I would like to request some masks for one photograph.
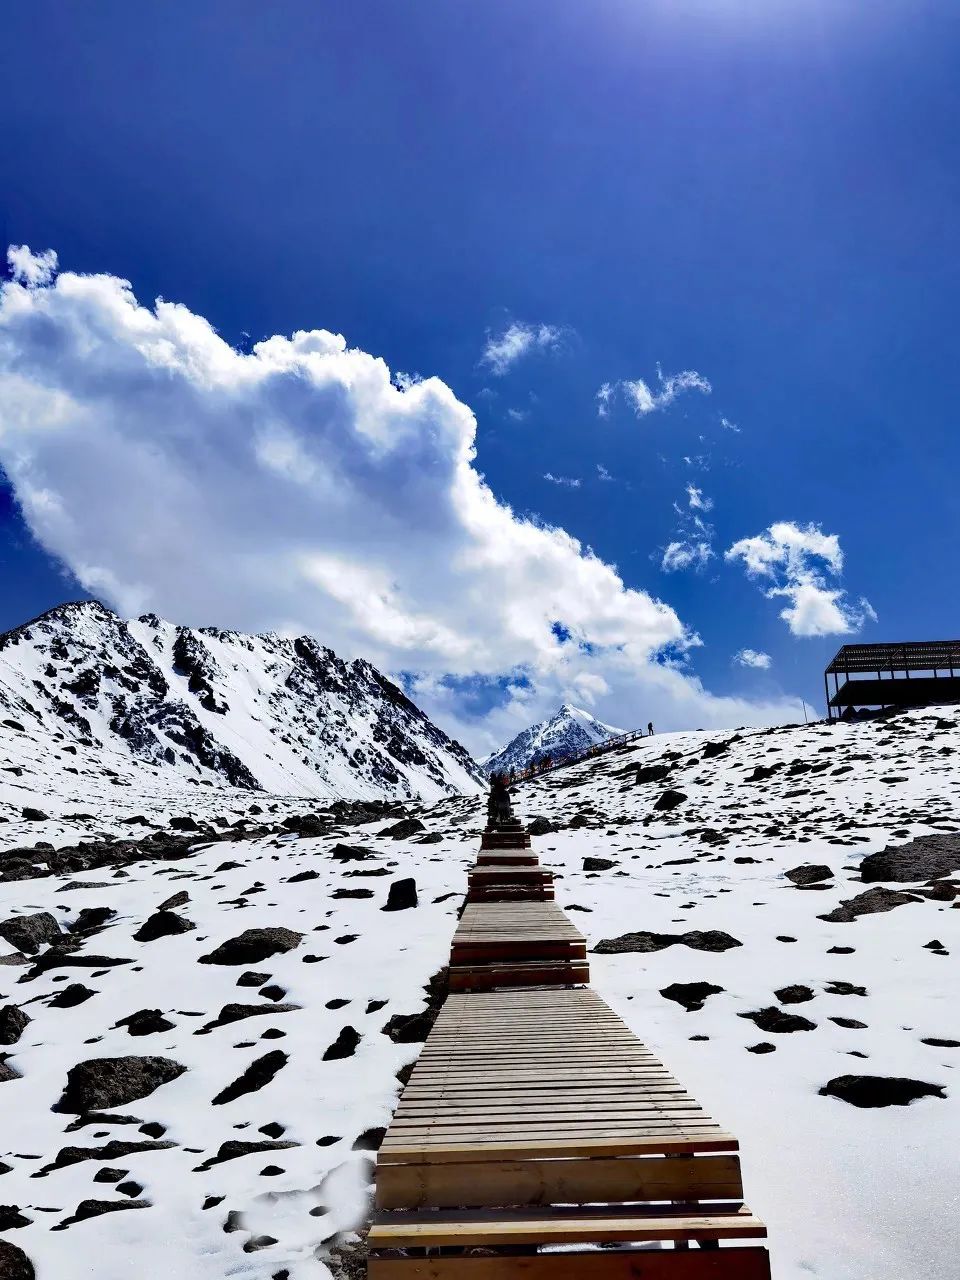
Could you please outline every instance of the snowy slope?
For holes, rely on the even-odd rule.
[[[556,759],[577,754],[592,746],[622,735],[624,731],[603,723],[587,712],[565,702],[554,716],[523,731],[506,745],[481,762],[486,773],[520,771],[548,756]]]
[[[0,882],[0,920],[46,910],[65,928],[90,906],[115,910],[100,933],[82,934],[72,961],[102,956],[130,963],[45,969],[0,940],[0,1007],[17,1006],[31,1019],[14,1043],[0,1047],[0,1090],[0,1200],[29,1222],[0,1229],[33,1260],[40,1280],[128,1280],[132,1256],[145,1280],[190,1280],[346,1277],[335,1250],[365,1215],[369,1152],[352,1149],[361,1133],[385,1125],[399,1089],[394,1072],[418,1051],[383,1032],[390,1018],[423,1009],[423,985],[444,962],[484,817],[481,796],[401,808],[425,826],[387,835],[402,809],[371,822],[359,808],[313,808],[295,800],[221,787],[190,787],[190,816],[223,838],[177,852],[151,842],[177,815],[175,792],[141,793],[104,782],[84,819],[52,816],[0,826],[0,848],[146,832],[141,859],[121,840],[96,845],[124,864],[46,874],[57,852],[39,848],[0,863],[35,868],[41,877]],[[533,840],[543,862],[556,868],[558,902],[589,938],[593,984],[718,1121],[740,1137],[747,1199],[770,1226],[774,1280],[953,1280],[960,1239],[955,1201],[960,1119],[954,1073],[960,1060],[957,871],[903,881],[862,878],[864,856],[925,836],[960,831],[960,708],[911,712],[885,721],[742,732],[659,735],[517,786],[514,807],[528,820],[541,816],[558,828]],[[71,1132],[74,1114],[53,1111],[72,1066],[92,1057],[165,1056],[188,1070],[151,1093]],[[912,1079],[943,1090],[905,1106],[862,1109],[818,1092],[828,1081],[854,1072]],[[305,935],[291,951],[238,967],[198,963],[218,945],[249,927],[282,927]],[[146,1123],[162,1124],[173,1147],[92,1158],[36,1176],[66,1147],[149,1140]],[[273,1080],[223,1105],[211,1100],[255,1061],[278,1050],[288,1056]],[[173,912],[197,928],[147,942],[134,937],[161,902],[180,890],[190,897]],[[878,889],[906,894],[888,911],[830,920],[840,903]],[[716,930],[742,944],[716,953],[648,936]],[[299,1146],[244,1154],[198,1172],[226,1141],[295,1141]],[[201,1030],[233,1002],[269,1009],[276,998],[301,1007]],[[740,1015],[771,1009],[814,1023],[810,1031],[766,1031]],[[676,982],[722,987],[691,1013],[661,992]],[[390,883],[407,875],[418,882],[418,907],[384,913]],[[55,1230],[86,1200],[144,1203]],[[170,1026],[137,1038],[116,1023],[141,1010],[159,1010]],[[807,863],[830,868],[821,888],[798,889],[784,873]],[[351,1057],[323,1058],[349,1025],[361,1036]],[[95,992],[72,1009],[51,1002],[73,983]],[[125,1169],[120,1184],[94,1180],[101,1169]],[[682,797],[673,809],[655,807],[668,787]],[[250,970],[266,975],[261,986],[237,986]],[[607,859],[611,866],[585,871],[585,857]],[[294,835],[313,816],[319,834]]]
[[[150,614],[129,623],[95,602],[64,605],[0,637],[0,769],[23,768],[25,777],[60,759],[61,769],[48,770],[46,786],[55,794],[70,793],[75,808],[83,790],[82,777],[93,777],[105,766],[142,790],[152,779],[266,790],[275,794],[436,799],[445,794],[476,790],[479,771],[465,750],[435,727],[401,692],[366,661],[344,662],[310,637],[251,636],[229,631],[177,627]]]

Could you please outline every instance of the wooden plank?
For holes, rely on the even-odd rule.
[[[735,1137],[718,1129],[684,1135],[664,1133],[642,1137],[616,1136],[604,1139],[596,1136],[576,1139],[550,1138],[525,1139],[515,1136],[498,1143],[481,1144],[431,1141],[425,1144],[404,1139],[388,1133],[377,1154],[377,1166],[409,1162],[421,1163],[427,1155],[432,1164],[546,1157],[561,1158],[677,1154],[739,1150],[739,1143]]]
[[[541,1206],[562,1203],[632,1202],[662,1200],[742,1199],[742,1184],[737,1156],[718,1155],[682,1159],[650,1158],[505,1161],[385,1166],[378,1169],[376,1183],[378,1208]]]
[[[745,1246],[706,1251],[653,1250],[633,1251],[627,1250],[546,1254],[524,1257],[461,1257],[382,1259],[372,1255],[368,1262],[368,1280],[770,1280],[769,1256],[766,1248]]]
[[[396,1214],[372,1224],[369,1235],[370,1249],[425,1248],[509,1247],[519,1245],[555,1245],[610,1242],[745,1239],[765,1239],[766,1227],[745,1208],[738,1212],[691,1213],[685,1216],[669,1214],[663,1216],[643,1215],[632,1210],[618,1214],[571,1216],[560,1214],[512,1218],[504,1215],[461,1214],[456,1217],[434,1214],[421,1216]]]

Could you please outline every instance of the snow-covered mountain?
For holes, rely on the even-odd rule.
[[[464,748],[446,736],[394,685],[366,660],[347,662],[309,636],[291,638],[176,626],[150,614],[127,622],[97,602],[67,603],[0,637],[0,767],[8,773],[47,767],[52,790],[83,800],[83,776],[108,774],[137,786],[159,778],[182,783],[265,790],[271,794],[427,800],[477,789],[483,775]]]
[[[575,755],[590,747],[621,735],[626,731],[603,723],[586,711],[565,702],[554,716],[523,731],[507,744],[482,761],[483,770],[489,775],[500,772],[520,771],[548,756],[554,759]]]

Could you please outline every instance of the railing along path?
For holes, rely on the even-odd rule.
[[[368,1277],[372,1280],[770,1280],[765,1226],[744,1206],[737,1141],[712,1120],[597,994],[585,985],[589,978],[585,939],[553,901],[553,874],[542,868],[519,821],[512,819],[484,832],[477,864],[469,873],[466,904],[452,942],[449,994],[405,1088],[377,1157],[377,1214],[369,1235]]]

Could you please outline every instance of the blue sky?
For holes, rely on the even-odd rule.
[[[53,458],[30,434],[31,424],[0,403],[0,628],[82,593],[78,576],[121,609],[142,598],[189,623],[310,626],[324,640],[410,674],[425,706],[479,748],[565,694],[611,719],[686,725],[791,716],[799,695],[820,706],[822,665],[843,640],[936,638],[956,632],[956,340],[960,15],[952,3],[825,0],[568,0],[331,4],[61,5],[8,6],[0,71],[5,156],[0,176],[0,234],[7,243],[57,251],[61,271],[129,279],[140,305],[177,301],[243,352],[267,336],[328,329],[398,372],[440,379],[476,416],[476,470],[512,513],[564,530],[618,571],[624,587],[670,606],[687,640],[656,651],[660,630],[611,587],[609,626],[558,617],[577,652],[557,662],[515,617],[473,658],[453,635],[477,630],[470,611],[437,607],[413,571],[474,599],[497,586],[463,578],[464,539],[440,519],[454,491],[426,484],[453,456],[419,444],[397,473],[364,465],[358,500],[328,531],[304,502],[282,546],[311,544],[317,607],[298,609],[279,594],[221,591],[227,556],[181,545],[183,576],[196,553],[198,591],[183,591],[147,553],[113,558],[103,547],[157,542],[120,464],[93,468],[105,399],[117,432],[154,397],[138,448],[165,448],[158,388],[125,382],[114,359]],[[264,404],[238,409],[235,441],[176,455],[210,497],[203,544],[231,549],[275,510],[248,476],[243,481],[249,530],[220,499],[238,479],[240,454]],[[391,647],[388,624],[342,618],[345,563],[372,566],[415,641]],[[58,368],[63,334],[40,350],[10,326],[6,369],[78,397],[77,373]],[[156,494],[154,521],[189,525],[182,475]],[[171,412],[195,445],[212,409],[194,391]],[[329,463],[326,400],[292,420]],[[571,560],[569,585],[588,617],[592,592]],[[37,506],[39,492],[62,503],[56,530]],[[420,494],[413,508],[391,507],[392,483]],[[687,685],[659,686],[664,651]],[[439,409],[416,402],[418,428],[429,432]],[[733,660],[746,649],[770,658],[762,668]],[[370,502],[390,513],[369,527]],[[510,586],[521,609],[527,580]]]

